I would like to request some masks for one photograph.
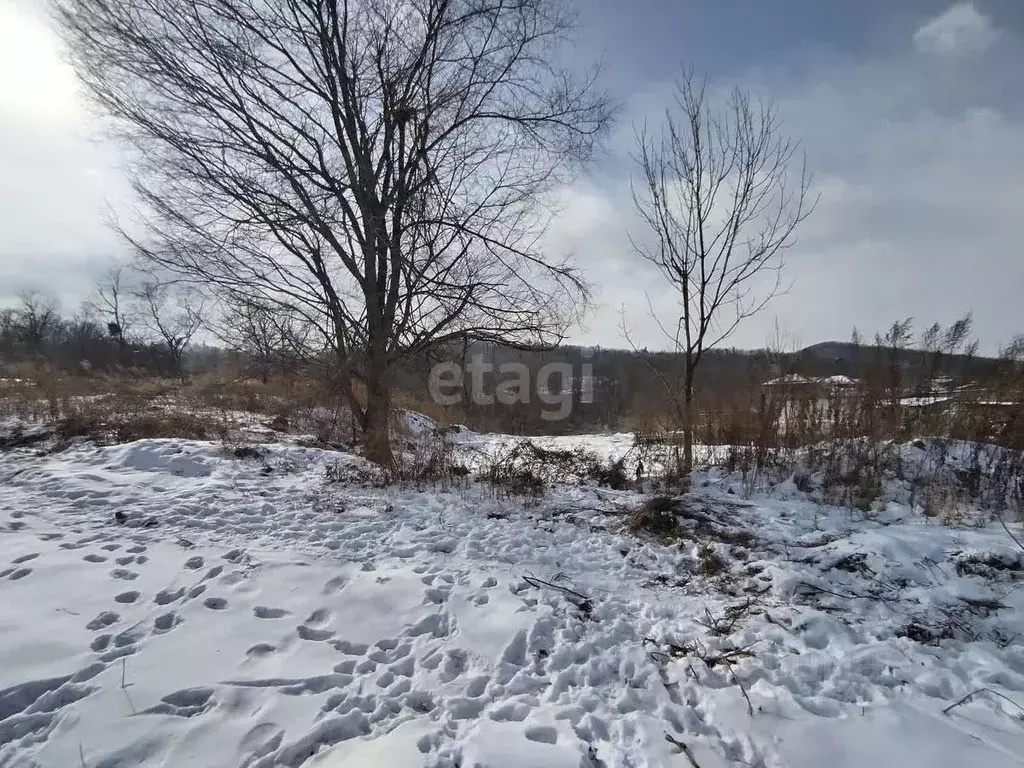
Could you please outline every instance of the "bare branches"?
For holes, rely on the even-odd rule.
[[[942,711],[943,714],[948,714],[951,710],[968,702],[978,695],[984,693],[990,694],[999,698],[1007,702],[1021,711],[1017,718],[1024,719],[1024,708],[1005,695],[990,688],[981,688],[971,692],[953,704],[949,706]]]
[[[611,118],[607,97],[596,89],[594,73],[579,77],[551,63],[575,20],[565,0],[367,0],[359,3],[294,0],[57,0],[57,15],[78,73],[96,103],[111,116],[113,132],[133,154],[130,168],[146,236],[122,232],[149,263],[207,285],[220,297],[240,297],[306,317],[318,328],[327,328],[341,368],[366,380],[377,422],[386,414],[390,372],[398,359],[458,338],[500,339],[514,343],[558,342],[566,329],[566,307],[579,307],[586,287],[569,264],[542,251],[539,244],[548,216],[543,202],[591,153]]]
[[[130,298],[131,289],[125,276],[125,266],[117,265],[105,271],[97,280],[94,298],[84,304],[87,310],[98,314],[105,319],[108,335],[118,344],[119,356],[119,364],[126,365],[125,352],[127,345],[128,334],[134,321]]]
[[[636,131],[636,160],[641,179],[632,185],[633,202],[645,226],[644,234],[630,237],[637,255],[654,265],[679,294],[679,316],[676,323],[660,325],[675,350],[685,356],[684,380],[672,397],[682,401],[686,442],[685,475],[692,467],[691,409],[694,372],[706,350],[724,341],[743,320],[757,313],[780,291],[784,252],[794,244],[796,227],[810,214],[815,202],[808,199],[810,181],[797,142],[783,135],[776,106],[755,101],[746,93],[736,88],[719,111],[710,102],[707,85],[686,69],[677,83],[673,104],[666,111],[662,131],[654,132],[645,125]]]
[[[149,280],[140,285],[133,294],[139,306],[140,324],[147,329],[166,347],[178,375],[183,375],[182,359],[186,349],[203,324],[205,305],[202,296],[172,283]]]

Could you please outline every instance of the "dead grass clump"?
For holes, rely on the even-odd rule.
[[[873,572],[866,562],[867,556],[865,553],[851,553],[841,557],[832,564],[831,568],[843,571],[847,573],[859,573],[864,574]]]
[[[729,563],[717,550],[712,544],[706,543],[699,548],[697,553],[698,557],[698,573],[703,576],[710,578],[722,575],[730,570]]]
[[[236,458],[244,460],[249,459],[258,459],[262,458],[267,454],[266,449],[258,445],[242,444],[237,444],[230,448],[230,453]]]
[[[143,415],[115,424],[115,434],[117,442],[130,442],[143,439],[174,438],[205,440],[211,436],[208,421],[190,414],[180,413],[157,414]]]
[[[106,435],[107,427],[106,420],[96,413],[91,412],[87,413],[77,413],[67,416],[56,423],[55,434],[59,440],[64,441],[80,438],[99,439]]]
[[[970,552],[958,555],[955,559],[956,572],[959,576],[974,575],[987,579],[996,579],[1001,576],[1024,577],[1024,553],[1010,552]]]
[[[325,467],[325,483],[331,485],[338,485],[364,487],[379,487],[384,485],[387,480],[382,470],[377,466],[361,460],[340,460]]]
[[[597,455],[582,448],[563,450],[544,448],[529,440],[521,440],[485,459],[477,478],[510,495],[538,497],[551,485],[576,485],[592,482],[618,489],[627,487],[624,458],[606,465]]]
[[[961,525],[964,521],[964,517],[962,505],[962,494],[959,488],[948,482],[935,482],[927,484],[921,496],[922,512],[926,517],[936,519],[944,525]]]
[[[119,415],[94,409],[71,414],[57,422],[54,432],[59,441],[66,442],[75,439],[87,439],[102,444],[131,442],[143,439],[174,438],[204,440],[211,438],[211,430],[208,421],[188,413],[151,413]]]
[[[450,429],[434,429],[406,440],[406,449],[396,455],[396,465],[391,472],[391,480],[413,484],[421,490],[426,484],[435,483],[446,489],[465,482],[470,470],[455,460],[455,453]]]
[[[676,498],[668,496],[656,496],[649,499],[631,512],[627,522],[628,529],[635,534],[646,534],[663,539],[673,537],[679,530],[677,515],[678,502]]]
[[[629,480],[625,468],[626,457],[622,457],[618,459],[610,462],[607,466],[599,464],[592,469],[591,476],[599,485],[608,487],[614,490],[623,490],[629,488]]]

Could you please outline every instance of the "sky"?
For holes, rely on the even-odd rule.
[[[778,104],[785,132],[801,142],[820,202],[785,258],[786,293],[738,328],[725,344],[745,348],[762,347],[778,327],[793,345],[848,339],[854,326],[867,336],[903,317],[914,317],[919,328],[973,311],[981,350],[993,354],[1024,327],[1024,4],[1018,0],[821,2],[817,0],[731,0],[727,4],[693,0],[587,0],[579,3],[581,28],[574,52],[582,62],[604,59],[604,81],[621,105],[618,122],[590,172],[562,194],[561,209],[545,240],[553,251],[571,252],[594,289],[594,306],[570,340],[607,347],[625,347],[624,323],[636,345],[662,349],[668,344],[650,312],[663,319],[677,313],[677,299],[657,272],[634,255],[628,235],[639,227],[629,195],[635,125],[658,121],[682,64],[706,73],[713,89],[739,87]],[[53,293],[68,312],[90,293],[95,277],[126,251],[104,224],[104,211],[129,199],[116,148],[102,141],[48,24],[43,0],[0,0],[0,303],[11,303],[22,289],[38,288]]]

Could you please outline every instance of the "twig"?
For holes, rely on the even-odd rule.
[[[690,749],[686,744],[667,733],[665,735],[666,741],[680,749],[680,750],[688,759],[694,768],[701,768],[698,762],[697,762]]]
[[[547,587],[563,593],[582,611],[589,616],[593,606],[589,598],[582,594],[566,587],[542,580],[535,577],[525,576],[522,578],[529,584],[535,588]]]
[[[971,692],[958,701],[943,710],[942,713],[947,714],[953,709],[969,701],[978,694],[987,692],[1004,700],[1018,709],[1024,716],[1024,707],[1014,701],[1006,696],[990,688],[984,687]]]
[[[894,602],[897,598],[893,596],[881,595],[864,595],[855,593],[847,594],[838,593],[810,583],[802,581],[797,584],[803,586],[811,590],[830,595],[847,600],[859,599],[876,600],[880,602]]]
[[[997,518],[1002,526],[1006,532],[1015,543],[1024,551],[1024,545],[1011,531],[1003,519],[1001,515],[998,515]]]
[[[120,685],[121,689],[126,689],[134,683],[126,683],[126,659],[122,658],[122,668],[121,683]]]
[[[738,677],[729,660],[723,658],[723,663],[725,664],[741,691],[746,701],[749,715],[753,717],[754,713],[753,705],[745,688],[742,682]]]
[[[87,763],[86,765],[84,754],[84,750],[81,742],[79,742],[79,747],[80,763],[83,768],[88,768]]]

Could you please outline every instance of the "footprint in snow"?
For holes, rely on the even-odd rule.
[[[32,573],[32,568],[18,568],[10,572],[9,578],[13,581],[22,579]]]
[[[193,556],[184,562],[184,567],[193,570],[197,570],[203,567],[205,563],[204,558],[197,556]]]
[[[103,611],[87,623],[86,630],[94,631],[108,627],[120,620],[120,615],[112,611]]]
[[[204,600],[205,607],[212,610],[223,610],[228,607],[228,603],[226,599],[221,597],[209,597]]]
[[[138,650],[136,646],[132,644],[128,644],[121,647],[115,647],[100,655],[99,660],[108,664],[135,654]]]
[[[439,587],[437,588],[429,588],[425,590],[423,603],[440,605],[447,601],[450,595],[451,589],[450,587]]]
[[[246,655],[252,657],[262,657],[270,654],[276,652],[277,648],[273,645],[268,643],[259,643],[254,645],[247,650]]]
[[[180,690],[164,696],[158,704],[142,712],[142,714],[157,714],[188,718],[204,713],[214,706],[213,688],[198,687]]]
[[[323,588],[323,594],[331,594],[340,591],[346,585],[347,581],[344,576],[337,576],[327,581]]]
[[[290,615],[290,611],[283,609],[259,605],[254,607],[253,612],[256,618],[265,619],[278,619]]]
[[[301,639],[311,641],[324,641],[330,639],[335,633],[333,630],[319,629],[302,624],[297,626],[296,631]]]
[[[110,574],[113,578],[128,581],[134,580],[140,575],[136,572],[121,568],[111,570]]]
[[[221,583],[226,586],[234,586],[242,582],[247,578],[245,573],[241,571],[234,571],[223,576],[220,580]]]
[[[130,604],[136,602],[140,595],[139,591],[135,590],[130,590],[119,594],[114,597],[115,602],[123,604]]]
[[[369,646],[364,643],[355,643],[344,640],[335,640],[330,643],[338,652],[348,655],[359,656],[366,654]]]
[[[38,557],[40,553],[32,553],[30,554],[23,555],[13,559],[11,563],[15,565],[30,561]]]
[[[541,743],[552,744],[556,744],[558,737],[557,729],[552,726],[538,725],[531,725],[526,728],[524,734],[528,740]]]
[[[521,722],[525,720],[531,711],[531,706],[525,702],[519,701],[510,701],[501,705],[490,713],[490,718],[497,722]]]
[[[162,634],[171,630],[183,622],[183,619],[173,611],[169,612],[161,615],[154,619],[153,625],[155,634]]]
[[[318,608],[311,613],[304,623],[308,625],[320,625],[327,622],[331,617],[330,611],[326,608]]]
[[[137,624],[116,635],[113,640],[116,648],[123,648],[132,646],[143,638],[145,634],[140,625]]]
[[[185,588],[182,587],[176,590],[173,590],[169,588],[164,589],[157,593],[154,598],[154,603],[162,606],[176,601],[185,595]]]
[[[92,563],[102,563],[107,561],[107,557],[101,555],[95,554],[88,554],[83,557],[84,561]]]

